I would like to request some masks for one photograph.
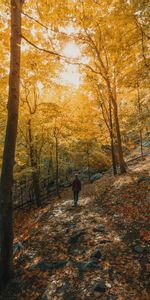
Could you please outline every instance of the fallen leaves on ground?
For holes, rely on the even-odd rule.
[[[110,173],[106,173],[100,180],[92,184],[85,185],[79,199],[79,205],[77,209],[72,207],[72,195],[70,189],[63,192],[60,199],[51,199],[51,203],[40,209],[35,209],[23,211],[19,209],[15,214],[15,237],[14,244],[20,243],[22,245],[15,254],[14,260],[16,273],[14,278],[2,295],[1,299],[16,299],[67,300],[89,300],[93,299],[112,300],[149,300],[148,290],[149,284],[149,231],[148,214],[150,191],[150,176],[149,172],[150,166],[150,157],[144,161],[140,161],[135,164],[130,166],[127,174],[120,176],[113,177]]]

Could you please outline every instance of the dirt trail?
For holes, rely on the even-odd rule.
[[[61,194],[61,199],[55,199],[48,205],[44,208],[22,213],[17,213],[16,217],[15,244],[21,242],[21,248],[15,253],[15,267],[17,271],[16,275],[14,279],[3,293],[1,299],[11,299],[64,300],[78,300],[82,299],[89,300],[99,299],[110,300],[149,300],[148,294],[149,266],[148,260],[149,252],[149,241],[148,234],[149,230],[148,217],[148,212],[150,185],[150,158],[143,162],[139,162],[135,165],[131,166],[127,175],[115,177],[107,174],[100,180],[93,184],[85,185],[80,195],[79,201],[79,205],[76,209],[73,207],[72,192],[68,190]]]

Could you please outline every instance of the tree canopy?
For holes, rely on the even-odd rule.
[[[0,86],[0,166],[2,170],[1,183],[1,203],[5,214],[12,205],[11,201],[12,197],[13,183],[20,183],[27,178],[32,181],[37,205],[41,206],[40,193],[40,184],[45,178],[49,183],[54,181],[59,195],[59,186],[70,178],[77,171],[87,176],[89,181],[93,173],[106,171],[112,164],[114,174],[127,172],[126,164],[129,154],[134,150],[144,155],[145,151],[144,145],[149,141],[150,123],[149,78],[149,19],[148,1],[112,0],[100,1],[96,0],[52,1],[13,0],[9,1],[0,1],[0,55],[1,59],[0,72],[1,79]],[[4,202],[7,184],[10,188],[9,199]],[[10,182],[5,178],[9,175]]]

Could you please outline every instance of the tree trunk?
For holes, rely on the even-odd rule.
[[[22,5],[23,1],[19,0],[11,0],[11,34],[10,57],[10,67],[9,84],[8,107],[8,115],[4,148],[3,157],[1,178],[0,195],[0,209],[1,213],[0,220],[0,242],[1,246],[0,259],[0,282],[6,284],[13,275],[13,204],[12,198],[13,176],[13,170],[15,158],[15,153],[17,133],[18,122],[19,100],[20,71],[21,39],[21,15]]]
[[[137,94],[138,106],[138,110],[140,122],[142,119],[142,108],[140,98],[140,91],[139,87],[140,89],[139,84],[137,81]],[[142,129],[140,129],[140,142],[141,156],[144,161],[143,145],[143,140]]]
[[[146,127],[146,131],[147,137],[147,141],[149,141],[149,129],[147,125]]]
[[[48,174],[48,182],[50,182],[51,177],[53,179],[54,178],[54,174],[53,161],[53,149],[54,148],[50,149],[50,152],[48,166],[48,172],[47,170]]]
[[[111,153],[112,159],[113,173],[115,175],[117,175],[116,161],[114,147],[114,142],[112,134],[110,134],[111,142]]]
[[[56,191],[58,196],[60,197],[59,190],[59,181],[58,183],[59,177],[59,154],[58,143],[58,139],[59,138],[55,137],[56,147]]]
[[[140,143],[141,155],[143,161],[144,159],[143,146],[143,141],[142,130],[140,130]]]
[[[109,115],[110,131],[111,147],[112,164],[113,168],[113,174],[115,175],[117,174],[116,161],[114,149],[114,142],[113,129],[112,114],[112,108],[111,101],[109,101]]]
[[[107,78],[107,82],[108,92],[109,98],[112,103],[113,107],[114,117],[116,132],[118,147],[118,154],[120,170],[121,174],[125,173],[126,171],[126,167],[123,157],[122,143],[121,139],[120,126],[118,116],[118,108],[116,100],[112,92],[109,80]]]
[[[35,158],[35,153],[33,145],[32,135],[31,124],[31,119],[29,119],[28,124],[29,143],[30,156],[30,160],[32,169],[32,174],[33,188],[35,196],[35,200],[38,207],[42,206],[41,205],[40,192],[39,175],[39,171],[37,165],[36,156]]]
[[[126,168],[125,163],[123,157],[122,143],[121,140],[120,128],[118,116],[118,110],[116,102],[115,104],[115,99],[114,102],[114,106],[113,104],[114,112],[114,117],[116,130],[118,147],[118,155],[119,163],[121,174],[125,173],[126,172]]]
[[[90,171],[90,159],[89,154],[90,156],[89,151],[89,146],[87,142],[87,152],[86,150],[87,157],[87,161],[88,173],[88,177],[90,183],[91,174]]]

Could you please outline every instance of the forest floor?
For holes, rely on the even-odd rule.
[[[71,190],[67,189],[61,195],[61,199],[55,198],[45,207],[28,211],[19,210],[15,212],[15,236],[14,249],[15,277],[4,291],[0,299],[21,300],[28,300],[32,299],[41,300],[93,300],[97,299],[106,300],[148,300],[150,295],[148,289],[150,285],[148,281],[150,272],[149,250],[150,232],[150,228],[148,208],[150,204],[150,156],[143,161],[139,161],[129,166],[128,173],[124,175],[113,177],[111,174],[107,173],[99,180],[92,184],[85,184],[80,195],[79,204],[76,210],[73,206],[72,195]]]

